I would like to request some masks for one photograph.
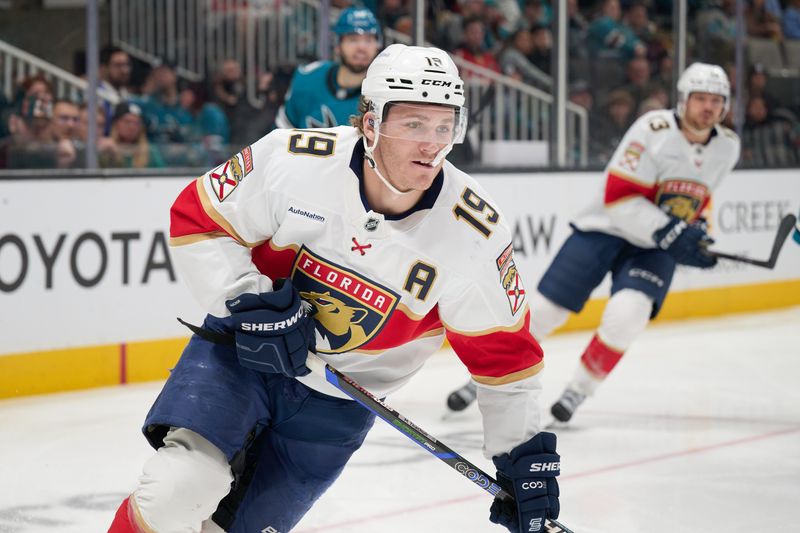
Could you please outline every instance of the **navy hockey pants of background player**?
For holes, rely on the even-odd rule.
[[[139,486],[131,498],[136,500],[132,513],[154,530],[200,531],[200,523],[216,510],[213,520],[231,533],[265,531],[287,533],[336,479],[351,456],[361,445],[374,420],[374,415],[356,402],[332,397],[310,389],[296,380],[282,375],[261,373],[242,367],[238,362],[234,347],[212,343],[194,335],[146,418],[143,430],[148,440],[159,452],[146,463]],[[202,531],[220,531],[206,522]],[[176,433],[167,434],[170,427],[187,428]],[[214,330],[213,319],[208,319],[204,327]]]
[[[607,273],[611,274],[611,296],[604,310],[600,326],[583,354],[575,375],[568,387],[583,396],[590,395],[617,364],[628,347],[658,313],[668,292],[676,266],[675,260],[664,250],[639,248],[619,237],[599,232],[579,230],[573,227],[573,233],[564,243],[538,285],[538,293],[531,299],[532,317],[532,332],[537,339],[541,339],[565,322],[570,312],[579,313],[595,288],[599,285]]]

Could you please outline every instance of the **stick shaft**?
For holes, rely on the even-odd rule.
[[[430,453],[490,494],[502,500],[509,499],[513,500],[513,496],[502,488],[491,476],[450,448],[442,443],[362,387],[352,379],[325,362],[315,355],[310,353],[306,364],[313,371],[324,374],[327,381],[362,405]],[[570,530],[555,520],[547,519],[546,533],[572,533]]]

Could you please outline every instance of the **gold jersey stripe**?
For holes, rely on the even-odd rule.
[[[523,311],[516,323],[508,326],[500,326],[478,331],[465,331],[459,330],[447,324],[442,319],[442,322],[447,330],[454,333],[465,336],[481,336],[499,332],[516,332],[524,327],[525,318],[529,310],[528,302],[526,302],[523,307]]]
[[[499,377],[482,376],[472,375],[472,377],[476,382],[487,385],[501,385],[520,381],[537,374],[544,368],[544,362],[542,361],[528,368]]]
[[[215,209],[207,193],[203,184],[204,176],[196,180],[196,185],[201,204],[207,215],[218,225],[230,235],[239,243],[249,248],[254,248],[267,241],[265,240],[253,243],[244,240],[228,221]]]

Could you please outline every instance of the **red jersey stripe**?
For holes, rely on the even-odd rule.
[[[202,205],[198,192],[196,180],[185,187],[173,204],[170,211],[170,237],[173,238],[191,235],[212,233],[224,231],[214,220],[209,217]]]
[[[643,196],[651,201],[655,199],[658,189],[656,184],[651,185],[636,181],[632,178],[618,173],[609,172],[607,177],[604,200],[605,206],[632,196]]]
[[[526,310],[522,327],[515,331],[497,331],[479,336],[467,335],[447,330],[447,337],[451,345],[473,376],[480,381],[498,384],[506,381],[515,381],[534,374],[540,369],[543,358],[543,351],[529,331],[530,317],[530,310]]]

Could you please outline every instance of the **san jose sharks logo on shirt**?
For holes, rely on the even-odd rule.
[[[677,217],[688,222],[692,222],[698,217],[706,199],[709,195],[709,191],[706,185],[698,182],[685,180],[673,179],[661,183],[654,202],[663,210],[669,214]]]
[[[335,264],[318,256],[303,246],[296,257],[292,271],[292,279],[302,298],[311,303],[317,312],[314,316],[322,340],[317,342],[317,351],[323,353],[343,353],[362,346],[379,333],[399,301],[398,294],[358,273]]]

